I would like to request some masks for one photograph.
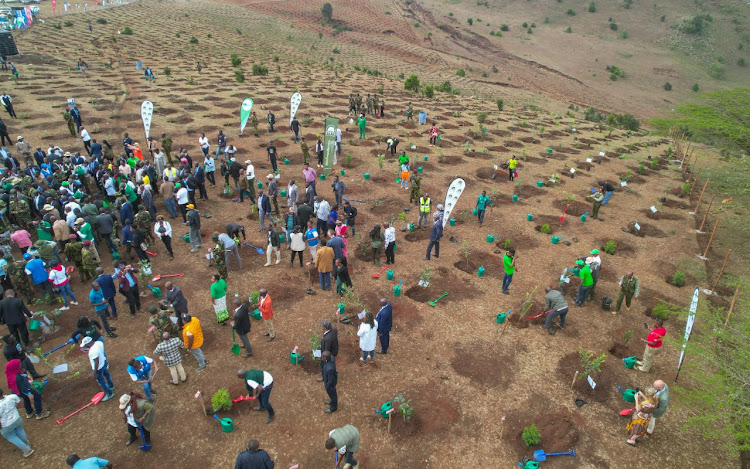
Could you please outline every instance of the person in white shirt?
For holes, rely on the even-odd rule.
[[[84,147],[89,155],[90,157],[91,155],[91,138],[89,132],[83,127],[81,127],[80,134],[81,137],[83,142]]]
[[[172,239],[172,228],[170,223],[164,220],[164,216],[160,215],[157,217],[157,221],[154,228],[154,233],[161,239],[170,255],[170,261],[174,259],[171,243]]]
[[[174,186],[178,189],[175,195],[180,212],[182,215],[184,223],[187,223],[187,206],[189,203],[189,194],[187,189],[182,183],[178,183]]]
[[[341,154],[341,150],[342,132],[340,128],[337,128],[336,133],[336,139],[337,151],[335,156],[334,157],[334,166],[336,163],[336,156],[340,156]]]
[[[96,380],[106,394],[102,401],[106,401],[114,397],[113,391],[114,385],[108,367],[107,357],[105,352],[103,339],[94,341],[92,337],[87,336],[83,338],[80,346],[82,350],[88,354],[91,366]]]
[[[395,227],[391,226],[389,222],[383,222],[384,232],[384,237],[386,260],[386,264],[395,264],[394,253],[395,244],[396,236],[396,231]]]
[[[225,150],[224,152],[228,160],[229,159],[230,160],[235,157],[235,154],[237,150],[235,146],[231,145],[229,145]]]
[[[204,154],[204,156],[208,156],[209,150],[210,147],[208,138],[205,135],[205,133],[201,133],[201,137],[199,139],[199,143],[200,147]]]
[[[123,162],[118,168],[119,173],[123,175],[128,176],[131,174],[132,170],[130,166],[127,162]]]
[[[374,318],[372,313],[368,312],[365,315],[364,321],[360,325],[357,334],[360,338],[360,349],[362,350],[363,354],[360,360],[364,363],[369,359],[372,363],[374,356],[374,351],[376,344],[378,323]]]
[[[255,200],[256,196],[255,177],[254,167],[251,163],[251,160],[246,160],[245,163],[246,165],[245,174],[247,181],[248,187],[248,191],[252,200]]]
[[[31,447],[23,427],[23,422],[16,406],[20,403],[20,398],[15,394],[4,395],[3,390],[0,388],[0,433],[10,442],[22,450],[24,457],[28,457],[32,455],[34,451]]]

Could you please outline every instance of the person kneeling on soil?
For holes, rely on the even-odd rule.
[[[544,325],[542,328],[546,330],[551,326],[554,318],[560,316],[560,328],[564,330],[566,317],[569,310],[568,304],[559,290],[555,290],[548,286],[546,287],[545,304],[545,311],[550,311]]]

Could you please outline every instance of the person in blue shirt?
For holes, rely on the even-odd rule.
[[[99,317],[105,330],[110,338],[114,338],[118,336],[113,331],[117,329],[110,326],[107,319],[108,313],[108,302],[100,285],[96,281],[92,283],[92,289],[89,294],[89,300],[94,307],[96,313]]]
[[[66,460],[67,464],[74,469],[96,469],[104,467],[108,469],[112,469],[113,466],[108,460],[96,457],[92,457],[85,459],[81,459],[77,454],[73,454],[68,456]]]
[[[32,259],[30,253],[25,253],[23,256],[24,260],[28,261],[25,267],[25,273],[31,277],[32,281],[43,296],[52,298],[52,290],[49,282],[48,275],[44,262],[39,258]]]
[[[134,382],[142,384],[145,395],[148,400],[152,400],[152,393],[156,395],[156,391],[152,389],[152,383],[153,375],[158,371],[158,367],[152,358],[141,355],[130,360],[128,364],[127,370],[131,378]]]
[[[103,267],[97,267],[96,270],[97,277],[95,281],[101,288],[103,294],[109,305],[112,310],[112,317],[117,318],[117,312],[115,300],[116,292],[116,288],[113,280],[113,276],[105,274]],[[107,311],[107,316],[109,316],[109,311]]]
[[[381,308],[377,314],[376,319],[377,327],[378,325],[377,331],[380,338],[381,348],[377,353],[382,354],[386,354],[389,347],[389,338],[392,327],[392,304],[382,297],[380,301]]]

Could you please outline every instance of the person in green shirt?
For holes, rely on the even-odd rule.
[[[121,193],[124,193],[127,199],[130,203],[135,204],[135,203],[138,198],[138,196],[130,185],[126,183],[124,183],[120,185]]]
[[[366,120],[364,114],[360,114],[359,119],[358,117],[359,137],[361,139],[366,138]]]
[[[134,156],[132,156],[127,159],[127,163],[131,168],[131,169],[135,170],[136,164],[137,164],[139,160]]]
[[[40,222],[36,222],[36,228],[37,236],[39,240],[48,241],[53,241],[51,226],[49,222],[43,220]]]
[[[508,162],[509,177],[509,181],[514,181],[515,173],[515,169],[517,165],[517,161],[515,155],[512,155]]]
[[[590,265],[593,261],[593,258],[589,257],[585,260],[585,264],[583,260],[578,260],[577,263],[581,268],[580,272],[581,284],[578,290],[575,302],[576,305],[581,307],[585,306],[585,302],[588,296],[589,290],[593,284],[593,277],[591,272]]]
[[[229,315],[226,302],[226,295],[228,287],[224,279],[218,274],[213,274],[213,283],[211,284],[210,291],[218,323],[225,325]]]
[[[492,202],[490,198],[486,196],[486,191],[482,191],[482,194],[478,197],[476,205],[477,215],[480,227],[482,226],[486,208],[486,204],[492,205]]]
[[[516,269],[516,262],[515,249],[511,248],[505,253],[503,261],[505,274],[503,279],[502,288],[502,294],[509,294],[508,289],[512,281],[513,275]]]

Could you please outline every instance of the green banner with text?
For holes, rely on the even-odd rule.
[[[339,123],[339,119],[331,117],[327,117],[325,121],[324,148],[324,171],[328,174],[332,169],[334,159],[335,161],[336,149],[336,132]]]

